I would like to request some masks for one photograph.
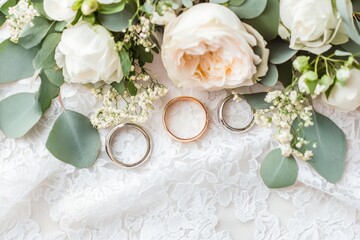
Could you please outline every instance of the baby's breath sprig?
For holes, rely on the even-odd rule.
[[[20,0],[17,5],[13,6],[15,7],[10,7],[8,11],[7,21],[9,25],[10,29],[10,40],[15,43],[17,43],[19,39],[21,34],[25,28],[34,26],[33,21],[33,20],[36,16],[40,16],[40,15],[31,2],[32,1],[26,0]]]

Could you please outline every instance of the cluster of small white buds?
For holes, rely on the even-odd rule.
[[[257,110],[255,114],[255,120],[258,125],[269,128],[272,127],[279,129],[278,133],[274,136],[279,143],[283,156],[289,157],[292,153],[304,160],[310,160],[313,153],[309,150],[306,150],[304,154],[297,150],[309,144],[305,139],[299,137],[294,140],[294,136],[291,132],[293,123],[295,119],[301,120],[300,126],[307,127],[313,125],[312,116],[312,108],[302,93],[295,90],[282,92],[277,90],[267,94],[264,100],[272,105],[267,109]],[[294,141],[296,148],[292,148]]]
[[[10,36],[11,34],[10,40],[15,43],[17,43],[20,37],[23,30],[34,25],[32,20],[37,16],[41,16],[38,12],[34,7],[29,0],[20,0],[17,5],[14,6],[9,8],[8,13],[9,13],[7,22],[8,22],[10,29]]]

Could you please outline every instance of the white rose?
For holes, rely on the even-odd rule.
[[[218,90],[226,88],[234,88],[253,85],[259,77],[264,76],[268,69],[267,63],[268,61],[269,50],[265,48],[266,43],[258,32],[247,24],[242,23],[236,15],[228,8],[218,4],[206,3],[196,5],[169,23],[165,29],[162,48],[162,60],[170,79],[179,87],[190,88],[201,88],[209,90]],[[256,55],[253,49],[256,46],[262,50],[262,57]]]
[[[152,15],[151,22],[154,24],[164,26],[168,24],[170,22],[176,18],[176,15],[174,11],[175,10],[169,9],[162,15],[164,16],[160,16],[155,10],[154,13]]]
[[[330,94],[328,99],[325,95],[322,96],[322,100],[329,105],[344,111],[348,112],[352,111],[356,109],[360,106],[360,70],[356,69],[351,69],[349,78],[346,81],[344,86],[338,83],[333,87]]]
[[[332,5],[332,0],[280,0],[280,13],[281,23],[279,30],[279,35],[284,39],[290,39],[290,48],[297,50],[306,50],[316,54],[320,54],[330,49],[332,44],[341,44],[348,41],[348,35],[344,33],[341,24],[341,19],[338,13],[334,13]],[[346,0],[350,6],[351,8],[351,4],[350,0]]]
[[[71,28],[69,28],[64,31],[60,42],[56,49],[55,58],[58,66],[63,69],[63,74],[66,82],[83,84],[90,83],[95,83],[102,80],[109,84],[113,82],[120,82],[123,76],[121,65],[117,50],[115,48],[115,43],[109,32],[103,27],[99,25],[95,25],[93,26],[86,22],[81,22]]]
[[[70,22],[74,19],[76,15],[76,11],[72,10],[72,6],[75,1],[76,0],[44,0],[43,5],[44,3],[44,9],[47,15],[52,19],[58,21],[65,21]]]

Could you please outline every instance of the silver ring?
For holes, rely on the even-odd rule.
[[[231,126],[225,121],[224,116],[224,108],[225,106],[228,102],[229,101],[234,98],[234,95],[232,94],[228,96],[221,101],[218,106],[218,110],[217,115],[218,113],[218,119],[221,124],[228,130],[232,132],[239,133],[243,133],[247,131],[254,125],[255,121],[255,110],[254,108],[250,106],[251,108],[252,113],[252,118],[249,124],[246,126],[242,128],[236,128]],[[243,97],[241,96],[239,97],[245,100],[247,100]]]
[[[106,138],[106,151],[110,159],[117,165],[124,168],[134,168],[139,166],[143,164],[149,157],[151,153],[152,149],[152,144],[151,139],[149,135],[141,126],[131,123],[125,123],[117,126],[110,131]],[[143,158],[137,162],[130,164],[125,163],[116,158],[113,153],[112,150],[111,143],[112,145],[113,138],[117,132],[121,129],[127,127],[133,128],[141,132],[142,134],[145,138],[147,142],[147,149],[145,154]]]

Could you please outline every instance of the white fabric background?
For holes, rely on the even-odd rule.
[[[137,240],[164,239],[168,240],[183,239],[264,239],[268,240],[289,239],[337,240],[358,239],[360,234],[360,111],[346,114],[334,111],[318,104],[317,109],[335,121],[346,133],[349,147],[345,173],[342,181],[335,185],[326,182],[306,164],[299,161],[300,169],[298,183],[290,188],[279,190],[268,190],[259,177],[259,164],[264,155],[277,143],[272,141],[272,131],[256,127],[244,134],[233,134],[223,129],[216,119],[216,105],[226,95],[226,91],[214,93],[175,89],[167,77],[158,58],[151,68],[158,76],[159,80],[170,88],[168,96],[158,103],[153,115],[144,126],[151,134],[154,144],[154,151],[148,163],[138,169],[130,170],[121,169],[111,163],[104,152],[104,146],[97,162],[91,168],[78,170],[55,159],[45,148],[45,141],[54,122],[62,111],[57,100],[36,127],[24,137],[16,140],[6,138],[0,132],[0,239],[72,239],[126,239]],[[212,116],[209,130],[202,139],[194,143],[182,144],[172,141],[162,127],[162,109],[168,100],[179,95],[189,95],[197,97],[207,105]],[[66,108],[77,111],[90,116],[96,105],[95,99],[86,87],[64,85],[61,90]],[[17,92],[36,91],[39,82],[20,81],[14,84],[0,85],[0,100]],[[191,126],[195,129],[201,125],[201,115],[193,108],[192,116],[199,116],[197,120],[189,121],[183,107],[173,112],[178,120],[173,123],[180,129]],[[120,150],[122,146],[130,146],[141,151],[144,140],[128,134],[123,136],[116,146]],[[126,147],[125,153],[129,157],[135,157],[139,154]],[[108,130],[101,130],[102,144]],[[230,107],[228,114],[235,115],[235,109]]]

